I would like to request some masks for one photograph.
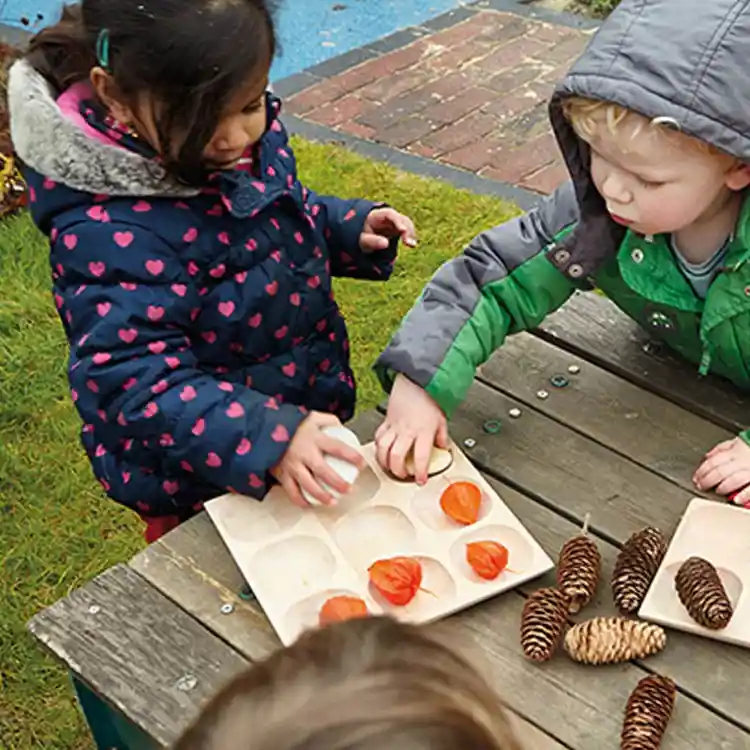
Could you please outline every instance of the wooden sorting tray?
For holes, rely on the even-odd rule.
[[[291,504],[282,489],[276,486],[262,502],[231,493],[207,502],[206,510],[284,645],[292,643],[304,629],[317,626],[320,607],[329,597],[346,594],[361,597],[373,614],[385,613],[407,622],[422,623],[442,618],[540,576],[554,567],[551,559],[457,447],[452,445],[453,465],[422,488],[411,482],[399,482],[386,475],[377,464],[373,443],[360,448],[368,465],[360,474],[351,492],[334,507],[319,506],[301,509]],[[399,607],[386,602],[369,584],[368,568],[374,560],[402,555],[418,557],[423,567],[423,588],[408,605]],[[450,482],[464,479],[476,483],[484,492],[479,521],[471,526],[462,526],[449,519],[439,506],[440,495]],[[492,582],[478,577],[465,560],[465,545],[471,541],[497,541],[509,549],[508,569]]]
[[[679,524],[660,568],[638,613],[641,618],[680,630],[750,648],[750,601],[743,587],[750,582],[750,512],[740,507],[695,497],[690,503]],[[703,557],[715,566],[734,608],[734,614],[727,627],[721,630],[711,630],[700,625],[692,619],[680,601],[675,586],[675,576],[682,563],[691,556]]]

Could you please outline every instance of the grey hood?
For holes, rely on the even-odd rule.
[[[16,154],[25,165],[55,182],[83,192],[116,196],[191,196],[197,193],[196,189],[181,185],[166,175],[164,169],[153,161],[116,145],[109,145],[91,138],[62,114],[56,102],[56,95],[49,83],[25,59],[15,63],[10,70],[8,86],[8,103],[12,140]]]
[[[581,217],[578,228],[565,243],[565,252],[551,252],[549,258],[572,279],[589,275],[618,248],[625,230],[610,220],[603,202],[590,181],[588,147],[577,137],[561,111],[565,98],[574,95],[614,102],[650,117],[670,117],[679,129],[750,163],[750,0],[624,0],[593,37],[586,50],[557,87],[550,103],[550,119],[576,189]]]

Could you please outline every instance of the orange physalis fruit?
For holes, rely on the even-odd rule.
[[[506,547],[494,541],[481,541],[466,544],[466,560],[478,576],[487,580],[493,580],[499,576],[508,565],[509,553]]]
[[[422,567],[419,561],[414,558],[406,557],[394,557],[394,558],[379,560],[373,563],[368,570],[371,583],[384,598],[393,605],[403,606],[409,603],[416,595],[421,586],[422,580]]]
[[[482,490],[475,484],[468,481],[458,481],[450,484],[442,493],[440,503],[442,509],[446,515],[456,522],[465,525],[475,524],[478,519],[482,498]]]
[[[333,597],[326,601],[321,608],[319,614],[319,625],[324,626],[336,622],[359,618],[367,617],[369,613],[365,602],[358,597],[342,595]]]

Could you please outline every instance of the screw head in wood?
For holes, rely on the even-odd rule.
[[[563,388],[568,386],[569,382],[568,378],[561,374],[554,374],[550,379],[550,383],[553,387],[558,388]]]
[[[581,369],[579,365],[570,365],[567,369],[570,374],[576,374],[580,373],[580,369]]]
[[[234,606],[230,603],[226,603],[222,605],[221,609],[221,613],[225,615],[227,615],[231,614],[234,610]]]
[[[472,438],[468,438],[463,441],[463,443],[464,447],[468,449],[473,449],[476,445],[476,440]]]
[[[517,408],[513,408],[509,410],[509,416],[514,419],[515,419],[519,418],[522,414],[522,413],[521,409]]]
[[[94,615],[98,614],[101,610],[101,606],[93,604],[95,605],[89,605],[88,612],[93,615]]]
[[[536,395],[538,399],[542,400],[546,400],[549,396],[549,392],[543,389],[542,389],[538,391],[537,391]]]

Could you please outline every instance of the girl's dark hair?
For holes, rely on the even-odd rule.
[[[159,103],[156,122],[163,159],[169,172],[185,182],[196,183],[204,176],[202,153],[216,129],[222,113],[230,100],[246,84],[255,70],[263,76],[276,51],[272,3],[267,0],[82,0],[81,4],[65,6],[60,22],[41,31],[30,42],[27,59],[59,92],[88,77],[91,69],[100,64],[96,52],[98,36],[106,29],[109,37],[108,70],[123,97],[133,100],[145,91]],[[179,133],[180,145],[176,159],[170,156],[175,133]]]
[[[481,674],[450,645],[424,630],[386,618],[357,619],[308,632],[289,648],[282,649],[234,678],[209,703],[171,750],[522,750],[500,700]]]

